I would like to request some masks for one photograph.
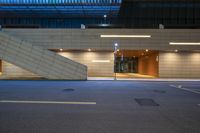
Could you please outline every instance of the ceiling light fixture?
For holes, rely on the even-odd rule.
[[[101,38],[149,38],[152,36],[150,35],[100,35]]]

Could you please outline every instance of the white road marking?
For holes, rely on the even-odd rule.
[[[58,101],[30,101],[16,100],[0,100],[0,103],[19,103],[34,104],[67,104],[82,105],[96,105],[96,102],[72,102]]]
[[[200,92],[195,90],[190,89],[182,87],[182,85],[170,85],[168,86],[180,89],[191,92],[198,94],[200,94]]]

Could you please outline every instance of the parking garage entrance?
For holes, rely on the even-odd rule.
[[[158,51],[142,50],[122,50],[118,52],[117,52],[115,60],[115,72],[117,73],[117,77],[122,77],[129,78],[127,77],[133,78],[131,77],[140,78],[153,78],[158,77],[158,61],[159,63]]]

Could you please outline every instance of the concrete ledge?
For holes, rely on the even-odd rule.
[[[200,79],[191,79],[177,78],[117,78],[118,81],[154,81],[152,82],[159,81],[164,81],[168,82],[175,81],[195,81],[200,82]],[[114,80],[114,77],[88,77],[88,80]]]

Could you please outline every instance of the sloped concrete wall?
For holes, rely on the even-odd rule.
[[[0,59],[4,60],[15,65],[33,73],[34,73],[42,77],[50,79],[57,79],[78,80],[86,80],[87,78],[87,68],[86,66],[66,58],[55,53],[38,46],[34,46],[31,44],[15,37],[13,37],[3,32],[0,32]]]

